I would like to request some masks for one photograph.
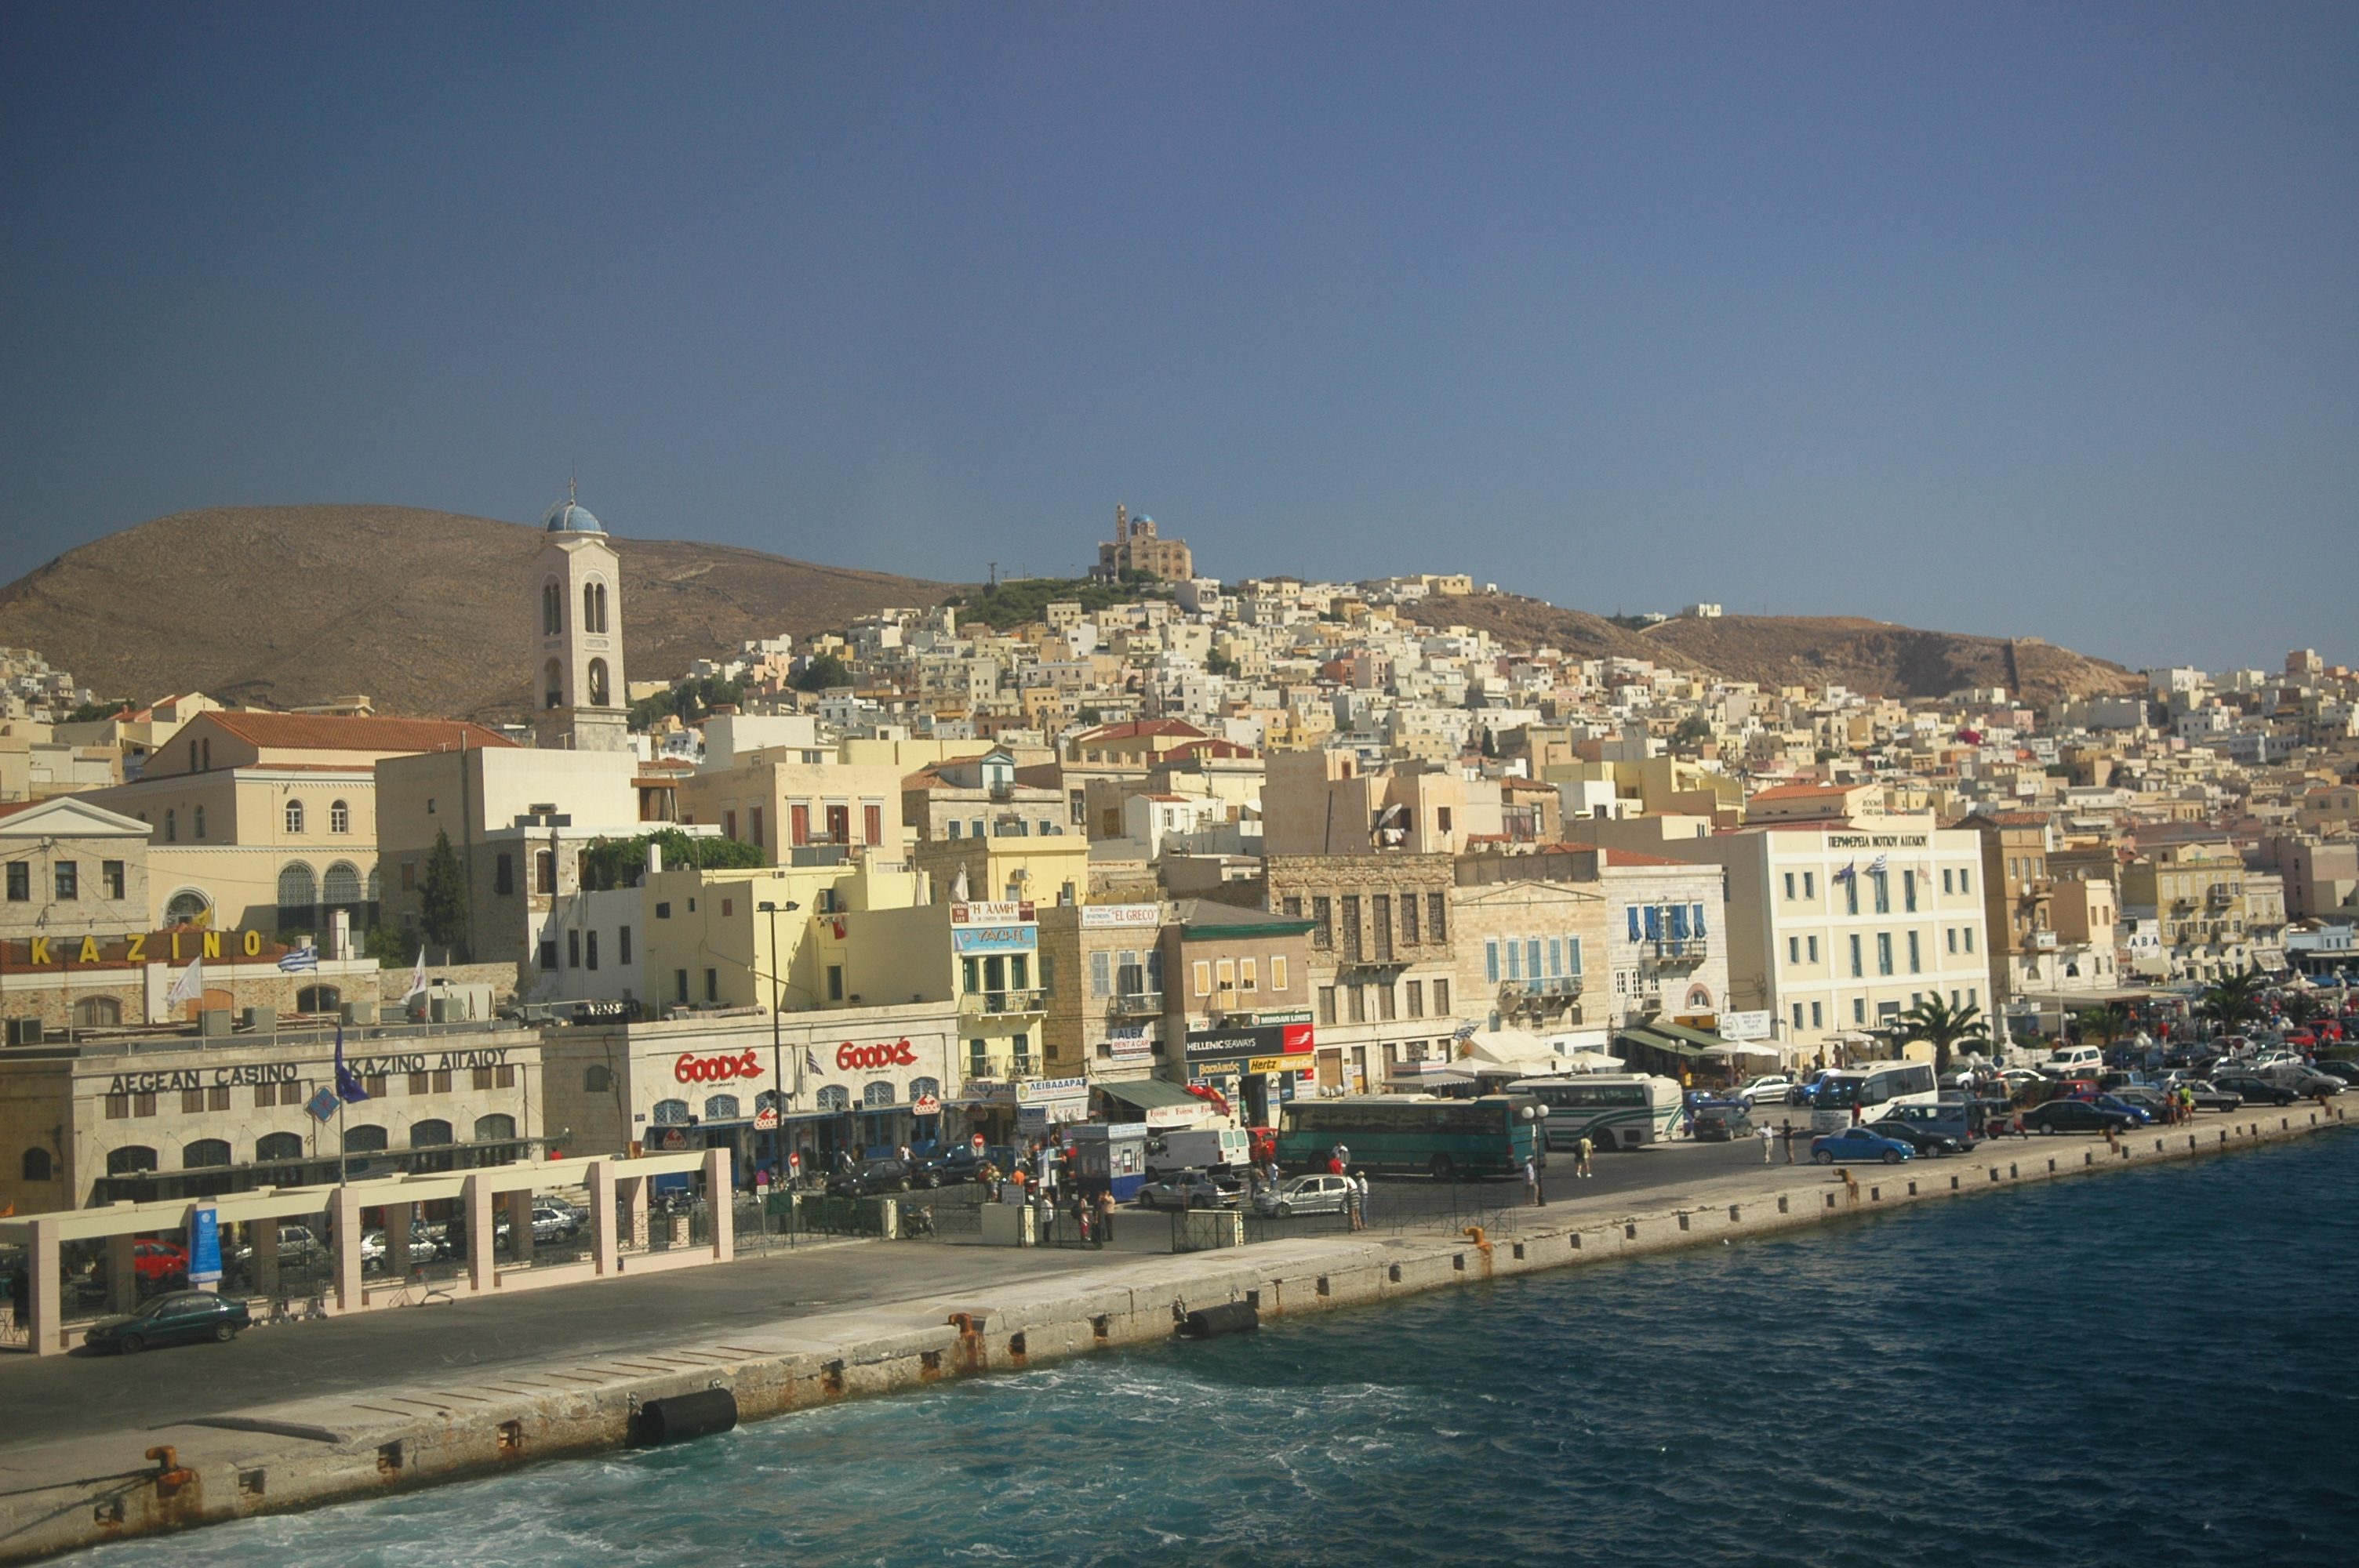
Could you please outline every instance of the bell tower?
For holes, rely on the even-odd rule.
[[[568,496],[544,514],[546,542],[538,556],[531,579],[538,655],[530,684],[537,745],[546,748],[609,752],[629,751],[626,687],[623,654],[619,559],[598,520],[577,502],[571,481]]]

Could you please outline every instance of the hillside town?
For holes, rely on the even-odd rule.
[[[1139,1119],[1158,1130],[1267,1126],[1296,1099],[1452,1091],[1606,1059],[1695,1087],[1891,1054],[1933,1008],[1985,1022],[1992,1059],[2033,1060],[2094,1014],[2158,1038],[2188,1030],[2199,989],[2252,970],[2342,983],[2359,916],[2359,676],[2299,649],[2277,670],[2155,669],[2144,695],[2066,696],[2036,707],[2003,687],[1906,699],[1806,683],[1770,688],[1633,659],[1583,660],[1450,623],[1449,605],[1496,590],[1460,575],[1334,582],[1200,576],[1187,544],[1123,507],[1088,579],[995,580],[963,602],[879,611],[827,634],[719,648],[672,680],[630,680],[619,556],[600,521],[571,497],[549,508],[533,576],[529,724],[375,715],[364,695],[295,714],[226,707],[193,691],[112,708],[15,650],[0,757],[5,1105],[0,1199],[25,1212],[294,1178],[322,1161],[727,1149],[748,1185],[884,1149],[1020,1142],[1069,1124]],[[352,1035],[369,1113],[340,1134],[308,1114],[335,1030]],[[489,1031],[465,1053],[381,1050],[362,1041],[408,1023]],[[229,1075],[200,1083],[133,1065],[190,1037]]]

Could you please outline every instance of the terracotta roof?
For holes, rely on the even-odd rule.
[[[470,749],[515,748],[516,742],[487,728],[465,721],[285,714],[244,710],[215,710],[198,716],[258,747],[291,750],[342,750],[391,753],[457,749],[462,741]]]
[[[1610,867],[1674,867],[1688,870],[1704,870],[1712,868],[1700,866],[1695,863],[1641,851],[1608,848],[1604,852],[1606,864]]]
[[[1757,792],[1748,798],[1748,802],[1819,798],[1847,794],[1853,790],[1868,786],[1856,784],[1838,785],[1808,784],[1777,786]]]

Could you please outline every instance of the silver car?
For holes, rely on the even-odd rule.
[[[1273,1188],[1265,1188],[1255,1195],[1254,1206],[1257,1213],[1283,1218],[1303,1214],[1344,1212],[1353,1186],[1345,1177],[1332,1174],[1313,1174],[1289,1178]]]

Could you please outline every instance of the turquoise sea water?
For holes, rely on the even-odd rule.
[[[1659,1563],[2348,1563],[2359,1561],[2359,1362],[2347,1324],[2359,1305],[2359,1141],[2340,1134],[2276,1150],[1937,1206],[1792,1237],[1549,1275],[1274,1326],[1254,1336],[1114,1355],[791,1417],[677,1449],[532,1468],[496,1480],[92,1552],[110,1568],[136,1564],[427,1565],[913,1563],[1142,1564]]]

